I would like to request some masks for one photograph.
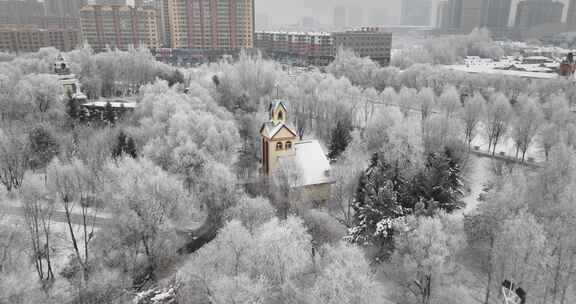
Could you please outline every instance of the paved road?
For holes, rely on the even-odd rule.
[[[8,206],[0,205],[0,214],[14,215],[24,217],[24,211],[22,207],[18,206]],[[96,217],[95,223],[95,227],[99,228],[103,228],[112,223],[111,219],[103,217]],[[67,223],[66,215],[64,211],[54,211],[53,218],[55,222]],[[83,223],[82,216],[78,214],[71,214],[71,223],[78,225],[82,225]]]

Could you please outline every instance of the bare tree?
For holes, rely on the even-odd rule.
[[[424,121],[429,117],[435,105],[436,101],[436,97],[433,90],[430,88],[422,88],[416,97],[417,107],[419,109],[421,116],[421,120]]]
[[[534,99],[529,97],[522,97],[517,110],[516,115],[512,123],[512,137],[515,143],[516,149],[516,159],[520,151],[522,154],[522,161],[524,161],[526,153],[529,147],[537,133],[540,126],[543,120],[543,115],[541,110]]]
[[[475,93],[474,96],[466,101],[464,107],[463,111],[462,118],[464,122],[465,139],[467,144],[469,148],[476,135],[477,130],[485,111],[486,104],[485,100],[480,93]]]
[[[492,148],[492,154],[495,154],[496,147],[501,138],[504,136],[508,129],[512,114],[511,106],[507,98],[502,94],[497,94],[493,99],[493,101],[488,106],[484,118],[484,123],[486,130],[489,143],[488,149]]]
[[[6,188],[9,191],[20,188],[23,180],[24,174],[28,166],[28,149],[26,141],[23,137],[13,133],[4,132],[0,129],[0,181]]]
[[[461,107],[460,95],[457,89],[453,86],[447,86],[439,97],[438,102],[440,108],[443,114],[448,118],[449,118],[455,115]]]
[[[55,279],[51,256],[52,250],[52,235],[51,226],[53,222],[53,216],[55,207],[52,201],[41,177],[35,176],[31,176],[22,189],[22,201],[25,219],[26,224],[31,244],[31,255],[34,266],[39,279],[46,289]]]
[[[94,233],[95,224],[98,212],[95,196],[93,194],[95,186],[83,163],[77,159],[73,159],[70,163],[66,164],[57,160],[51,163],[47,169],[48,187],[62,205],[66,216],[66,222],[69,232],[76,259],[82,269],[82,276],[85,282],[88,278],[90,269],[90,246]],[[80,210],[80,220],[78,224],[74,219],[77,215],[76,210],[78,206]],[[76,232],[73,225],[80,224],[80,233]]]

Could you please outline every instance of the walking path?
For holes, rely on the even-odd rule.
[[[17,216],[24,217],[24,210],[22,206],[6,205],[0,204],[0,214],[13,215]],[[97,216],[94,223],[96,228],[103,228],[112,223],[111,219],[104,216]],[[55,210],[52,217],[53,221],[63,223],[67,223],[66,213],[63,211]],[[79,225],[83,225],[83,220],[81,215],[76,213],[71,213],[71,220],[72,224]]]

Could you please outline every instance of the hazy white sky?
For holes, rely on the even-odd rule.
[[[333,13],[334,7],[338,5],[349,5],[365,7],[365,16],[371,9],[385,9],[393,14],[399,14],[401,0],[256,0],[256,13],[267,13],[269,17],[269,25],[274,26],[297,23],[303,17],[313,17],[324,24],[332,25]]]
[[[386,11],[386,15],[393,16],[399,16],[400,12],[401,0],[256,0],[256,13],[267,13],[269,17],[269,26],[277,26],[297,23],[303,17],[312,17],[324,24],[329,25],[333,24],[333,10],[336,5],[347,5],[360,6],[365,8],[365,18],[369,15],[371,11],[377,10],[382,11]],[[515,7],[520,0],[512,0],[511,21],[512,23],[515,15]],[[569,0],[559,0],[567,7]],[[431,0],[434,4],[442,0]]]

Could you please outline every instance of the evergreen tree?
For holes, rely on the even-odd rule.
[[[124,154],[129,156],[135,159],[137,155],[136,148],[134,141],[131,137],[127,136],[122,130],[118,135],[116,144],[113,148],[112,150],[112,154],[113,158],[117,158],[123,155]]]
[[[38,126],[30,131],[28,135],[29,139],[29,151],[30,155],[29,162],[30,168],[35,169],[40,169],[45,168],[48,163],[58,154],[59,150],[59,145],[57,141],[47,129],[42,126]]]
[[[136,150],[136,146],[134,141],[132,137],[128,137],[126,141],[124,152],[128,155],[133,158],[136,158],[137,156]]]
[[[110,102],[107,102],[104,111],[104,120],[110,123],[110,124],[114,124],[115,122],[115,115],[114,110]]]
[[[66,110],[68,115],[72,121],[72,122],[77,121],[80,117],[80,110],[77,102],[74,98],[70,97],[67,100],[67,108]]]
[[[459,162],[452,149],[447,148],[442,152],[433,152],[428,155],[425,170],[417,175],[413,182],[413,195],[428,202],[433,201],[437,203],[437,207],[446,211],[450,212],[463,207],[463,202],[459,200],[463,193],[462,173]]]
[[[389,255],[393,248],[393,225],[395,221],[405,215],[407,211],[398,200],[398,194],[394,189],[393,182],[389,175],[391,167],[385,162],[380,160],[378,153],[372,157],[371,164],[360,179],[353,208],[355,212],[354,217],[354,222],[355,226],[351,229],[349,238],[354,242],[364,245],[374,245],[378,250],[377,259],[385,257]]]
[[[336,159],[345,151],[352,139],[350,132],[351,132],[351,127],[350,123],[346,120],[342,121],[342,120],[337,122],[336,127],[333,129],[331,138],[330,151],[328,157],[332,160]]]

